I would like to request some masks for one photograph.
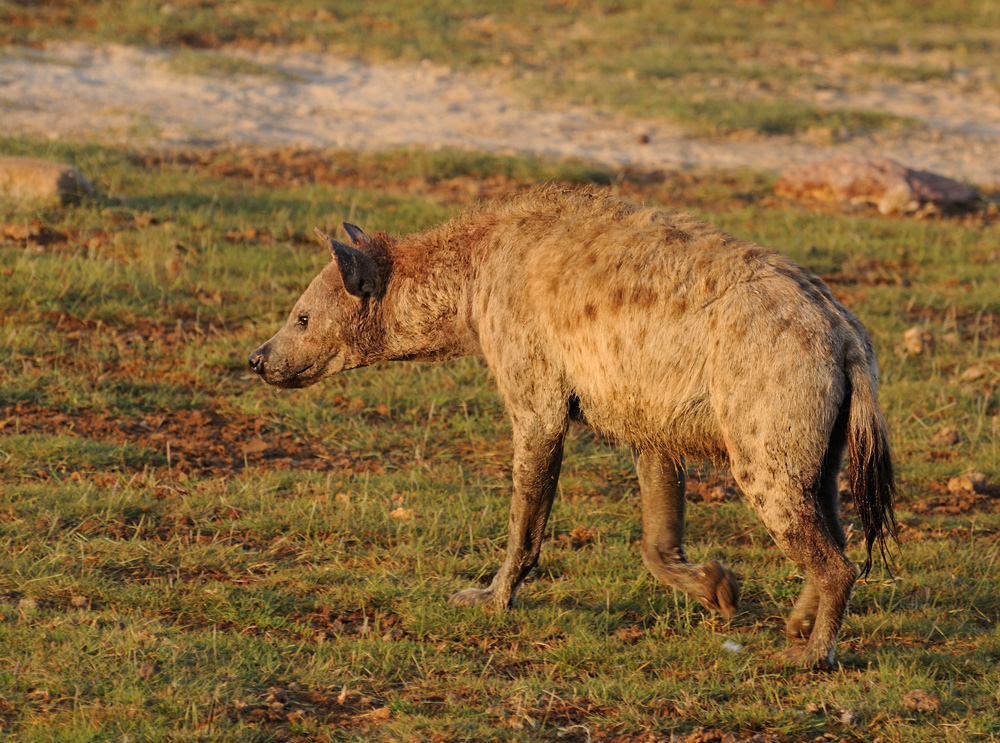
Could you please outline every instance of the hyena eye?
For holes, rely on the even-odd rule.
[[[298,326],[304,329],[308,326],[308,315],[304,314],[298,315],[297,324]]]

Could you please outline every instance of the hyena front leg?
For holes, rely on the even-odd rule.
[[[685,500],[684,502],[685,475],[682,464],[653,451],[644,451],[639,454],[637,466],[642,506],[643,535],[641,552],[646,568],[660,581],[697,599],[707,607],[729,618],[734,615],[739,603],[739,587],[735,575],[715,560],[698,566],[688,563],[683,546]]]
[[[532,416],[527,419],[512,413],[514,450],[513,471],[513,495],[510,513],[507,554],[504,561],[488,589],[468,588],[450,596],[451,603],[463,606],[487,603],[498,609],[506,609],[512,604],[516,590],[538,560],[544,531],[555,494],[560,469],[567,422],[564,411],[559,420],[547,421]]]

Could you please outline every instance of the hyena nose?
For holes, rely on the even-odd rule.
[[[248,362],[251,370],[259,375],[264,374],[264,355],[261,348],[256,349],[250,354]]]

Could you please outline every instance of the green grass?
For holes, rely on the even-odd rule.
[[[117,4],[65,0],[54,3],[20,3],[4,8],[5,42],[28,43],[44,38],[79,37],[99,40],[201,48],[232,42],[286,43],[311,41],[371,55],[387,54],[416,60],[433,57],[464,66],[470,62],[491,65],[513,61],[563,60],[593,50],[600,59],[610,56],[610,47],[627,35],[631,42],[629,53],[641,59],[659,45],[665,58],[682,59],[676,48],[685,46],[726,53],[720,46],[765,44],[824,52],[853,50],[936,49],[955,51],[995,50],[1000,12],[991,0],[973,0],[959,5],[932,0],[920,3],[851,1],[836,7],[788,2],[769,3],[681,2],[661,3],[633,0],[610,5],[593,2],[535,3],[519,0],[499,6],[482,0],[443,3],[436,0],[400,5],[386,0],[328,3],[300,0],[279,5],[270,0],[250,0],[236,6],[180,1],[159,7],[137,0]]]
[[[172,159],[96,147],[0,139],[3,152],[62,158],[95,178],[99,197],[69,208],[0,206],[0,224],[28,225],[41,239],[0,241],[0,736],[13,741],[610,740],[683,740],[700,727],[768,740],[959,741],[1000,739],[1000,598],[998,494],[951,498],[947,479],[973,469],[1000,483],[1000,309],[997,223],[980,217],[924,221],[815,210],[774,200],[769,178],[750,173],[634,177],[579,165],[458,153],[225,152]],[[892,581],[883,571],[857,589],[841,640],[838,669],[825,675],[788,670],[771,659],[800,579],[738,497],[700,500],[696,484],[711,471],[692,462],[688,534],[692,559],[719,558],[742,576],[743,611],[729,624],[656,583],[641,567],[638,498],[631,456],[574,427],[543,554],[513,611],[501,615],[450,606],[445,595],[489,580],[503,554],[507,518],[510,457],[509,427],[486,369],[474,358],[438,366],[393,365],[342,375],[308,390],[275,394],[244,370],[247,353],[277,328],[294,299],[328,257],[309,233],[348,218],[370,230],[409,231],[437,223],[473,198],[543,180],[610,184],[629,199],[689,206],[736,234],[776,246],[823,274],[872,331],[883,370],[882,394],[901,480],[901,540]],[[927,356],[905,356],[901,333],[917,323],[935,332],[937,347]],[[903,696],[916,688],[936,695],[939,711],[911,711]],[[933,443],[945,426],[960,432],[954,444]]]
[[[10,3],[0,6],[0,44],[33,46],[49,40],[69,39],[187,49],[175,63],[185,71],[207,74],[285,74],[229,55],[206,52],[228,46],[293,45],[374,61],[435,62],[462,69],[502,70],[548,106],[555,100],[591,103],[641,116],[667,116],[700,133],[747,129],[770,133],[796,132],[818,127],[865,132],[912,122],[862,111],[824,110],[798,97],[803,88],[854,88],[871,84],[873,73],[907,81],[952,77],[952,70],[983,68],[985,85],[995,88],[1000,76],[1000,11],[993,0],[876,3],[858,0],[843,3],[753,2],[655,2],[632,0],[610,4],[589,1],[495,3],[484,0],[396,2],[386,0],[338,2],[251,0],[239,3],[176,2],[156,4],[141,0],[112,3],[67,0],[51,3]],[[722,82],[735,88],[719,91]]]
[[[242,75],[259,77],[286,82],[301,82],[302,78],[277,67],[260,64],[248,58],[233,56],[211,51],[185,49],[168,58],[168,67],[179,74],[229,77]]]

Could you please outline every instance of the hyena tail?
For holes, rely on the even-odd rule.
[[[888,562],[886,551],[888,537],[896,538],[897,528],[894,511],[896,488],[886,423],[878,405],[876,396],[877,380],[863,356],[855,361],[848,360],[847,371],[851,387],[851,396],[848,424],[848,472],[854,505],[864,530],[867,554],[862,576],[867,577],[871,569],[873,548],[877,546],[884,561]]]

